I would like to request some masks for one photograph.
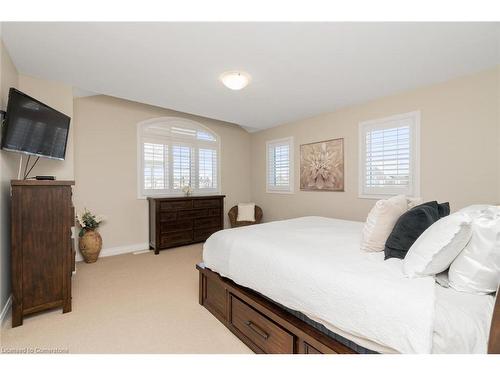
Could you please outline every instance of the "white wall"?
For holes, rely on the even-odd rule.
[[[16,177],[19,158],[18,154],[0,151],[0,313],[1,313],[10,295],[10,180]],[[0,40],[0,109],[5,110],[7,105],[9,87],[18,87],[18,73],[1,39]]]

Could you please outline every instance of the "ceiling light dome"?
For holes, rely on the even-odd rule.
[[[221,75],[220,78],[223,84],[227,87],[232,90],[240,90],[247,86],[250,80],[250,76],[248,73],[240,71],[229,71],[231,72],[226,72]]]

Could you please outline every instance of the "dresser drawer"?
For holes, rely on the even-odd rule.
[[[210,208],[212,209],[208,209],[208,216],[220,216],[221,214],[221,209],[219,208]]]
[[[220,224],[221,220],[220,217],[207,217],[205,218],[201,218],[195,219],[194,224],[194,228],[197,229],[206,228],[219,227],[221,223]]]
[[[159,205],[160,207],[160,211],[173,211],[181,209],[189,209],[193,207],[193,201],[191,200],[175,200],[173,201],[160,201]]]
[[[160,233],[169,233],[173,232],[182,231],[192,230],[193,228],[193,220],[175,220],[177,221],[166,222],[162,222],[160,226]]]
[[[194,241],[204,241],[214,233],[222,229],[223,228],[217,227],[213,228],[199,229],[194,229]]]
[[[177,212],[177,218],[178,220],[185,219],[193,219],[203,217],[207,217],[209,212],[205,209],[197,209],[195,210],[191,210],[181,211]]]
[[[196,208],[207,208],[220,207],[221,205],[221,200],[219,199],[201,199],[197,200],[194,200],[193,203],[193,207]]]
[[[191,231],[173,232],[175,233],[161,234],[160,237],[160,247],[165,248],[163,247],[168,247],[180,244],[191,242],[193,239],[193,231],[189,230]]]
[[[230,323],[252,342],[256,346],[265,353],[272,354],[292,354],[294,351],[294,336],[272,321],[265,317],[248,305],[232,295],[230,295]]]
[[[170,212],[160,212],[159,217],[160,215],[160,222],[169,221],[173,221],[177,219],[177,213],[174,211]]]

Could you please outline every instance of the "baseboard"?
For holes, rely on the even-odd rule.
[[[117,255],[130,253],[138,251],[143,250],[149,249],[149,243],[140,243],[138,244],[133,244],[121,246],[102,249],[99,257],[104,257],[113,256]],[[83,259],[81,253],[77,249],[76,261],[82,261]]]
[[[12,301],[12,296],[9,296],[1,312],[0,317],[0,327],[2,327],[5,319],[6,318],[11,307]]]

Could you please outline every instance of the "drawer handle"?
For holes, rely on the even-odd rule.
[[[260,336],[265,340],[269,339],[269,335],[263,330],[254,323],[251,321],[245,321],[245,325],[246,325],[252,330]]]

